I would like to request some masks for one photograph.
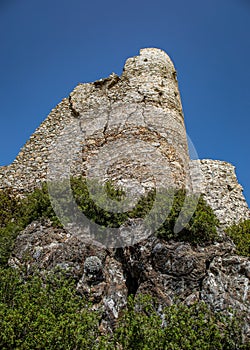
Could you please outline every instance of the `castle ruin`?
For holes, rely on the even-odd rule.
[[[91,83],[78,84],[74,90],[53,109],[45,120],[36,130],[21,150],[12,164],[0,168],[0,189],[11,188],[19,193],[30,191],[47,180],[50,173],[58,179],[66,177],[83,175],[88,178],[96,178],[103,183],[109,180],[128,191],[132,198],[144,194],[151,188],[168,186],[202,192],[223,225],[227,226],[233,223],[250,217],[249,209],[242,192],[242,188],[238,183],[233,166],[226,162],[211,160],[190,160],[183,114],[175,67],[166,53],[160,49],[149,48],[140,50],[140,55],[127,59],[121,77],[113,73],[108,77]]]

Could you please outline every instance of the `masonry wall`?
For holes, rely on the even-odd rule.
[[[197,162],[202,175],[203,180],[196,190],[204,194],[206,200],[211,207],[212,207],[223,226],[228,226],[243,220],[250,219],[250,211],[244,196],[242,187],[238,182],[235,172],[235,167],[228,162],[208,159],[204,159],[202,160],[191,161],[195,164]]]
[[[51,146],[58,135],[60,135],[64,128],[74,117],[70,108],[69,99],[66,98],[54,108],[46,119],[37,129],[23,147],[12,164],[0,168],[0,188],[10,187],[19,192],[29,191],[38,186],[41,182],[46,181],[47,175],[47,165]]]
[[[121,78],[113,73],[107,78],[91,83],[78,85],[69,96],[53,109],[47,118],[35,132],[20,152],[13,164],[0,170],[0,188],[11,187],[19,191],[31,190],[49,177],[58,179],[69,175],[68,163],[72,175],[83,174],[87,177],[96,177],[103,182],[110,180],[139,195],[156,185],[160,186],[189,187],[188,152],[185,127],[175,68],[172,62],[165,52],[158,49],[142,49],[139,56],[129,58],[126,62]]]
[[[0,189],[10,187],[19,192],[30,191],[45,181],[53,179],[59,180],[72,176],[82,175],[103,182],[110,180],[127,190],[135,198],[154,187],[171,187],[193,189],[202,192],[224,225],[228,225],[235,221],[249,217],[249,210],[231,164],[218,161],[205,160],[192,162],[192,168],[200,169],[203,177],[202,182],[191,183],[189,167],[190,163],[183,115],[175,68],[167,54],[160,49],[142,49],[140,55],[128,59],[125,64],[122,75],[111,74],[108,78],[91,83],[79,84],[72,92],[69,97],[62,100],[33,134],[22,149],[13,163],[9,166],[0,168]]]

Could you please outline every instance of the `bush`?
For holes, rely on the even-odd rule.
[[[165,308],[159,315],[157,303],[148,296],[138,295],[135,301],[132,297],[128,297],[128,305],[119,319],[112,334],[102,335],[99,330],[101,315],[98,311],[93,311],[92,305],[76,293],[75,284],[62,276],[48,275],[42,278],[36,275],[30,276],[24,282],[14,270],[7,268],[0,268],[0,349],[5,350],[60,350],[103,349],[146,350],[180,349],[185,350],[216,350],[249,349],[249,344],[242,345],[241,328],[241,319],[234,316],[229,317],[218,313],[214,313],[203,303],[195,304],[189,307],[182,304],[175,304]]]
[[[24,199],[17,198],[10,190],[0,191],[0,218],[1,216],[0,225],[0,265],[6,265],[14,244],[15,239],[20,231],[33,221],[42,218],[49,218],[56,225],[61,225],[55,215],[51,205],[46,183],[41,187],[43,188],[36,189],[31,193],[27,193]]]
[[[3,266],[7,264],[10,255],[14,245],[14,242],[18,234],[22,229],[24,227],[18,225],[14,223],[8,223],[6,227],[2,228],[0,228],[0,266]]]
[[[98,206],[91,198],[89,194],[86,182],[81,179],[73,179],[72,186],[76,201],[79,207],[88,218],[101,226],[110,227],[118,227],[125,223],[128,219],[139,218],[144,218],[148,215],[146,224],[154,230],[155,223],[160,222],[164,222],[156,232],[157,236],[167,240],[171,239],[188,241],[193,244],[212,243],[217,237],[217,229],[219,222],[213,211],[205,201],[203,197],[198,198],[194,195],[187,195],[184,190],[180,190],[176,191],[175,189],[160,190],[156,198],[156,191],[149,192],[147,196],[140,198],[133,209],[124,213],[108,212]],[[108,188],[114,198],[119,198],[115,204],[119,210],[119,200],[124,194],[118,189],[115,197],[114,193],[114,189],[110,183]],[[174,228],[179,216],[184,224],[180,232],[175,233]],[[157,205],[155,210],[153,206],[156,199]],[[100,197],[98,199],[100,203],[105,200]],[[97,184],[95,189],[98,190]],[[169,212],[168,216],[165,212]]]
[[[189,242],[192,244],[198,244],[211,243],[215,241],[217,237],[217,228],[219,225],[219,221],[210,206],[207,204],[202,196],[197,198],[195,195],[187,195],[184,190],[179,190],[175,193],[173,203],[171,207],[169,215],[166,218],[163,224],[156,233],[158,237],[168,240],[173,239],[179,241],[181,240]],[[174,229],[178,219],[181,225],[181,229],[176,232]],[[166,194],[162,199],[163,202],[166,201]]]
[[[237,254],[250,257],[250,220],[246,220],[239,223],[240,224],[235,224],[226,229],[226,233],[231,237],[235,244],[237,249]]]
[[[107,211],[102,208],[102,204],[105,203],[106,198],[106,194],[111,199],[115,200],[114,205],[119,208],[119,205],[123,192],[115,189],[111,183],[107,183],[103,186],[101,186],[96,182],[87,183],[85,179],[79,178],[74,178],[76,179],[71,179],[72,189],[76,202],[79,208],[85,215],[90,221],[94,222],[99,225],[105,227],[119,227],[127,221],[129,215],[126,213],[113,212]],[[98,194],[98,204],[92,199],[87,186],[91,186],[91,190],[92,194]]]
[[[42,349],[56,350],[61,349],[94,349],[96,345],[96,340],[99,334],[98,328],[100,316],[97,312],[90,310],[90,305],[83,299],[76,294],[75,287],[72,283],[64,278],[50,280],[48,277],[45,281],[36,275],[23,283],[15,272],[9,269],[0,269],[0,348],[6,350],[21,349],[19,350]]]
[[[156,310],[152,301],[148,296],[141,296],[134,301],[131,297],[128,301],[128,307],[118,324],[118,326],[114,334],[113,344],[113,348],[118,349],[131,349],[138,350],[145,349],[163,350],[161,349],[191,350],[195,349],[199,350],[242,349],[248,349],[247,345],[243,345],[240,328],[241,324],[240,319],[212,312],[204,303],[197,303],[189,307],[182,304],[175,304],[166,308],[159,314]]]
[[[148,226],[154,231],[155,224],[159,219],[164,222],[156,232],[157,236],[167,240],[171,239],[188,241],[193,244],[201,244],[213,242],[217,237],[216,228],[219,224],[218,220],[212,210],[206,203],[202,197],[189,196],[182,190],[177,191],[172,189],[163,190],[156,195],[155,191],[149,192],[147,196],[140,198],[134,208],[127,212],[113,212],[107,211],[102,208],[102,204],[106,199],[106,194],[113,200],[117,210],[122,204],[121,199],[125,198],[124,192],[119,189],[115,189],[111,183],[107,183],[102,189],[98,183],[91,183],[92,191],[98,193],[98,199],[99,207],[92,198],[91,198],[85,178],[73,178],[71,181],[72,191],[79,209],[84,213],[89,220],[94,222],[102,227],[119,227],[125,223],[128,219],[141,218],[146,218]],[[13,246],[17,234],[33,221],[42,218],[47,218],[51,220],[55,226],[62,226],[52,208],[51,201],[53,201],[53,207],[62,215],[64,224],[70,222],[72,215],[76,221],[79,220],[79,215],[75,213],[70,204],[72,198],[64,183],[54,184],[52,182],[51,187],[54,195],[51,199],[46,183],[40,188],[35,189],[32,193],[28,193],[24,199],[18,199],[9,191],[1,191],[0,194],[0,264],[4,266],[7,262]],[[175,224],[179,216],[185,224],[181,231],[176,233],[174,231]],[[154,209],[154,204],[157,199],[157,210]],[[169,215],[165,214],[169,210]]]
[[[36,188],[32,193],[28,193],[24,199],[22,200],[19,214],[21,223],[24,228],[33,221],[42,218],[49,218],[55,225],[59,225],[59,222],[55,214],[51,204],[50,197],[48,191],[47,184],[43,183],[41,188]]]

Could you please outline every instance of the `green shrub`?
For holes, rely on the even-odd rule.
[[[235,244],[237,248],[237,253],[240,255],[246,256],[250,257],[250,220],[246,220],[239,223],[240,224],[235,224],[226,229],[226,233],[231,237]]]
[[[219,225],[219,221],[210,206],[207,204],[202,196],[197,198],[195,195],[187,195],[184,190],[177,190],[175,193],[173,202],[170,211],[163,224],[156,233],[158,237],[168,240],[170,239],[187,241],[193,244],[198,244],[211,243],[217,239],[217,228]],[[178,219],[181,225],[181,229],[176,232],[174,229]],[[162,202],[166,201],[167,195],[163,195]]]
[[[97,312],[90,310],[90,304],[76,294],[75,287],[71,282],[63,278],[57,279],[56,278],[43,280],[37,276],[32,277],[24,283],[16,273],[9,269],[0,269],[0,349],[11,350],[18,349],[23,350],[48,349],[52,350],[65,349],[94,349],[96,345],[96,340],[99,335],[98,329],[100,316]]]
[[[242,320],[235,316],[226,316],[219,313],[214,313],[203,303],[195,304],[189,307],[182,304],[175,304],[164,309],[158,314],[158,304],[148,296],[138,295],[135,301],[132,297],[128,297],[128,305],[126,309],[117,321],[113,334],[101,335],[99,325],[101,318],[101,313],[93,310],[92,305],[76,293],[75,284],[61,275],[48,275],[42,278],[36,275],[30,276],[24,281],[14,270],[7,268],[0,268],[0,349],[5,350],[70,350],[93,349],[154,350],[172,349],[193,350],[218,350],[249,349],[249,344],[243,345],[241,334]]]
[[[9,222],[14,221],[15,221],[18,215],[20,207],[20,201],[9,188],[5,190],[0,190],[0,228],[5,227]]]
[[[89,182],[87,183],[85,179],[79,178],[74,178],[76,179],[71,179],[72,189],[76,202],[79,208],[85,215],[88,219],[97,224],[104,227],[120,227],[128,218],[128,213],[124,213],[114,212],[107,211],[102,208],[102,204],[105,203],[106,198],[106,194],[111,199],[115,200],[114,205],[119,208],[120,202],[123,192],[114,188],[111,183],[107,183],[104,187],[100,186],[97,182]],[[99,205],[97,205],[93,199],[92,199],[87,186],[91,186],[91,194],[98,194],[98,201]]]
[[[1,216],[0,225],[0,265],[6,265],[14,244],[15,239],[20,231],[33,221],[42,218],[49,218],[56,225],[60,225],[59,221],[53,211],[50,200],[46,184],[43,184],[42,188],[37,188],[31,193],[27,193],[25,197],[22,199],[15,197],[10,190],[0,191],[0,218]]]
[[[56,225],[60,224],[55,214],[51,204],[50,197],[48,191],[47,184],[43,183],[41,188],[36,188],[32,193],[28,193],[21,203],[20,214],[19,212],[20,217],[20,221],[23,227],[27,226],[31,222],[40,218],[49,218]]]
[[[18,234],[22,229],[24,227],[21,227],[14,223],[8,223],[6,227],[2,228],[0,228],[0,266],[5,266],[8,261],[10,255],[14,245],[14,242]]]
[[[175,189],[160,190],[156,198],[156,191],[149,192],[147,196],[140,198],[133,209],[124,213],[108,212],[101,208],[91,199],[86,182],[81,179],[73,179],[72,186],[75,198],[79,207],[89,219],[95,222],[101,226],[110,227],[118,227],[125,223],[128,219],[139,218],[144,218],[148,215],[146,219],[148,227],[154,228],[156,222],[164,222],[156,232],[156,235],[167,240],[171,239],[188,241],[193,244],[212,243],[217,237],[217,229],[219,222],[213,211],[205,201],[203,197],[198,198],[194,195],[187,195],[184,190],[173,190]],[[175,224],[180,215],[184,224],[182,230],[176,233],[174,231]],[[109,184],[109,191],[114,193],[114,188]],[[118,194],[119,199],[124,195],[121,191]],[[157,199],[157,205],[154,210],[154,203]],[[105,200],[99,197],[99,203]],[[116,204],[119,210],[119,200]],[[169,212],[168,216],[165,212]],[[96,190],[99,190],[97,185]]]
[[[189,196],[182,190],[177,191],[172,189],[163,190],[158,193],[154,191],[149,192],[147,196],[140,198],[134,208],[126,212],[114,212],[103,210],[102,205],[106,199],[106,195],[113,200],[117,210],[122,204],[121,200],[126,199],[123,191],[114,187],[111,183],[107,183],[102,189],[97,182],[91,182],[91,188],[94,193],[98,193],[98,199],[99,207],[91,197],[86,180],[82,178],[71,178],[71,185],[73,194],[78,207],[90,221],[94,222],[101,227],[119,227],[129,219],[140,218],[146,218],[145,221],[154,231],[155,223],[160,222],[164,222],[156,232],[157,236],[167,240],[171,239],[188,241],[193,244],[200,244],[213,242],[217,238],[216,228],[218,225],[218,220],[212,210],[206,203],[202,197]],[[42,218],[49,218],[55,226],[62,226],[53,209],[56,208],[56,211],[63,220],[63,224],[70,222],[71,218],[75,220],[80,220],[79,213],[73,211],[70,204],[72,200],[72,195],[68,190],[64,183],[54,184],[48,184],[53,191],[52,199],[49,193],[47,184],[43,184],[41,188],[37,188],[31,193],[26,194],[25,199],[18,199],[12,195],[10,191],[0,191],[0,264],[4,265],[7,261],[12,249],[17,234],[33,221]],[[180,232],[175,233],[174,229],[176,222],[180,216],[185,225]],[[155,210],[154,204],[157,200],[157,205]],[[53,208],[50,202],[53,201]],[[165,213],[169,211],[168,215]]]
[[[171,349],[194,350],[192,349],[205,350],[248,349],[247,345],[242,345],[241,326],[242,322],[239,318],[226,316],[219,313],[214,313],[203,303],[197,303],[189,307],[182,304],[175,304],[164,309],[159,316],[151,300],[148,296],[141,296],[135,301],[130,297],[128,301],[128,307],[120,320],[114,333],[113,348],[118,349],[130,349],[139,350],[143,349],[147,350],[152,349],[156,350]]]

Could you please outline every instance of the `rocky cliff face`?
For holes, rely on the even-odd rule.
[[[163,51],[156,49],[142,49],[139,56],[127,59],[122,76],[111,74],[108,78],[91,83],[78,85],[68,97],[61,102],[35,132],[20,152],[13,164],[0,168],[0,189],[10,187],[19,193],[31,190],[46,180],[66,180],[71,176],[83,175],[90,179],[95,179],[102,183],[110,180],[116,185],[123,188],[133,204],[139,196],[151,189],[166,187],[184,188],[203,194],[222,223],[222,228],[240,220],[249,218],[249,210],[234,172],[233,166],[224,162],[205,160],[190,162],[183,116],[175,69],[170,59]],[[142,222],[130,222],[140,239],[134,244],[126,244],[115,249],[95,242],[89,243],[76,231],[56,228],[49,222],[38,221],[31,224],[18,236],[9,265],[18,268],[25,267],[29,274],[36,269],[42,272],[62,269],[76,278],[78,291],[92,299],[95,307],[103,307],[103,327],[111,327],[125,305],[129,294],[147,293],[157,297],[161,304],[170,304],[177,298],[188,304],[198,300],[204,300],[216,310],[223,310],[230,306],[250,314],[250,260],[236,255],[234,244],[223,234],[220,242],[202,247],[194,247],[187,243],[161,240],[150,234],[144,235]],[[249,333],[249,319],[246,319],[245,334]]]
[[[161,240],[153,236],[132,246],[111,249],[89,245],[78,235],[71,234],[63,229],[56,229],[48,222],[34,222],[23,231],[17,239],[13,253],[9,263],[12,267],[24,270],[29,274],[37,270],[42,273],[62,270],[76,279],[78,292],[92,300],[95,307],[103,309],[103,329],[111,328],[126,305],[128,295],[132,294],[136,296],[140,293],[148,294],[158,299],[161,306],[171,305],[177,299],[189,305],[197,301],[203,300],[215,310],[226,310],[230,307],[246,314],[245,336],[250,336],[250,262],[248,258],[236,255],[234,246],[230,240],[226,239],[221,243],[199,247],[194,247],[187,243]]]

